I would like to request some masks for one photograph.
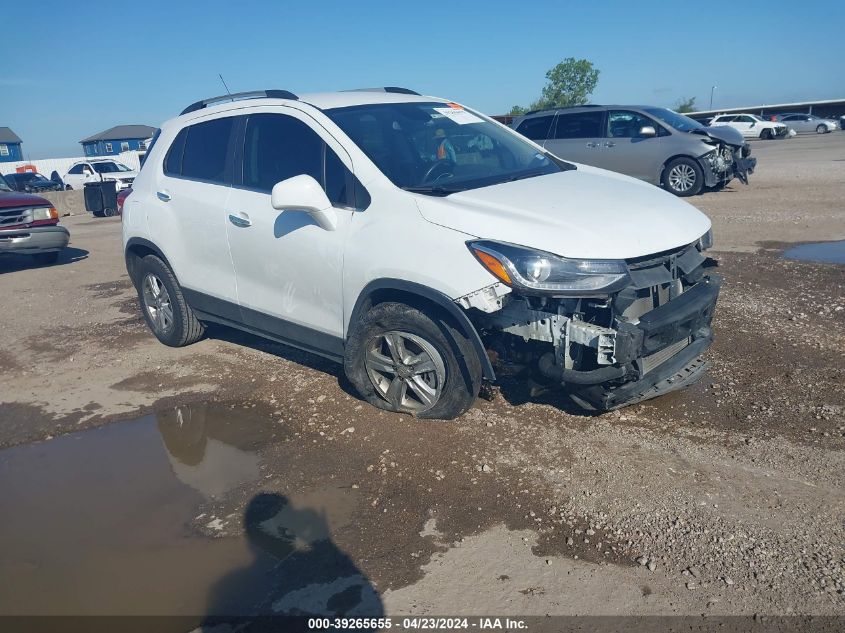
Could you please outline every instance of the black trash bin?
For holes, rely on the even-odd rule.
[[[84,184],[84,190],[85,208],[95,216],[101,217],[103,216],[110,217],[116,215],[117,211],[117,191],[116,182],[112,181],[99,181]]]

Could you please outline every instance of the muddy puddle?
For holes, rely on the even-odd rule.
[[[0,458],[0,615],[52,614],[191,615],[199,623],[208,616],[262,613],[380,612],[380,599],[349,557],[334,544],[332,534],[350,524],[357,505],[356,490],[332,486],[286,494],[284,485],[264,486],[262,449],[285,440],[285,430],[268,416],[237,406],[207,404],[179,407],[43,442],[3,449]],[[221,499],[234,496],[244,500],[238,516],[214,516]]]
[[[840,264],[845,264],[845,240],[839,241],[801,244],[787,249],[783,254],[783,258],[805,261]]]

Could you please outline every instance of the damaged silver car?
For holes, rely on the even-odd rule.
[[[693,119],[664,108],[648,106],[606,106],[589,105],[532,112],[516,119],[512,123],[513,128],[561,158],[622,173],[662,187],[680,197],[696,195],[706,188],[720,190],[735,178],[746,184],[756,165],[749,146],[738,131],[727,127],[706,127]]]

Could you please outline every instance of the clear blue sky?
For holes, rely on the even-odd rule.
[[[507,112],[513,104],[527,104],[539,96],[547,70],[566,57],[587,58],[602,72],[593,102],[673,105],[680,97],[695,96],[700,109],[708,105],[711,85],[716,85],[714,107],[845,97],[845,15],[841,2],[799,2],[781,10],[776,2],[687,3],[683,2],[505,2],[299,1],[295,2],[207,1],[72,2],[47,0],[39,3],[4,2],[0,48],[0,126],[10,126],[24,141],[24,152],[30,159],[80,155],[79,139],[118,124],[160,124],[194,100],[223,93],[217,74],[222,73],[232,91],[274,87],[300,92],[395,84],[460,101],[491,114]]]

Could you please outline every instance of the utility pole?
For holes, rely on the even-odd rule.
[[[709,108],[711,111],[713,108],[713,98],[714,92],[717,87],[715,85],[711,87],[710,99],[710,103]]]

